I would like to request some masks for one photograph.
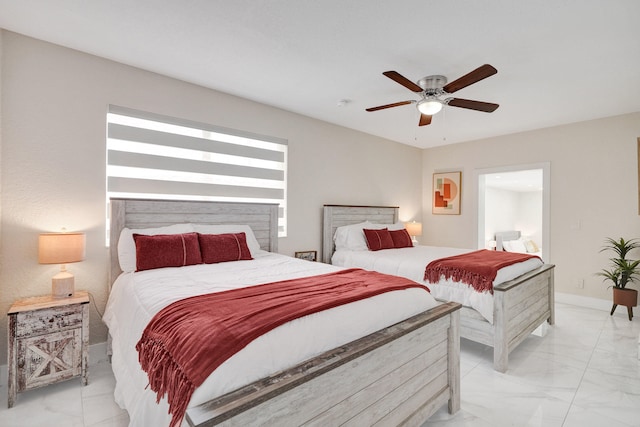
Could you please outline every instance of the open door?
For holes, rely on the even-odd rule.
[[[477,200],[477,248],[488,248],[492,246],[495,232],[512,230],[519,231],[526,237],[537,243],[540,248],[541,256],[545,262],[549,262],[550,256],[549,210],[550,194],[550,163],[540,163],[539,164],[517,165],[476,170]]]

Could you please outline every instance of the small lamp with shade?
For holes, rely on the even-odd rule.
[[[53,298],[66,298],[74,295],[74,276],[66,270],[66,264],[83,261],[85,258],[85,233],[79,232],[62,232],[58,233],[41,233],[39,236],[39,243],[38,247],[40,264],[61,264],[61,271],[52,278],[52,294]]]
[[[408,233],[412,238],[412,244],[416,247],[419,243],[416,238],[416,236],[421,236],[422,234],[422,224],[418,222],[414,221],[406,223],[405,222],[405,227]]]

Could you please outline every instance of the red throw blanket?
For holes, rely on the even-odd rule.
[[[480,292],[488,291],[493,293],[493,284],[498,270],[509,265],[525,261],[531,258],[540,258],[536,256],[525,254],[500,251],[483,250],[485,249],[454,256],[438,259],[428,264],[425,271],[424,280],[434,284],[439,282],[442,275],[446,279],[451,279],[471,285],[476,290]]]
[[[310,314],[391,291],[412,288],[428,289],[424,286],[407,279],[358,269],[350,269],[333,273],[254,286],[192,297],[175,302],[157,313],[146,327],[137,346],[140,364],[149,377],[149,386],[156,392],[158,402],[163,395],[167,394],[172,427],[180,424],[194,390],[220,365],[259,336],[289,321]]]

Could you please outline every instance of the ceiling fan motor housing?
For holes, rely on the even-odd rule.
[[[447,84],[447,77],[440,75],[431,75],[418,80],[417,85],[421,87],[427,94],[431,93],[435,93],[442,92],[442,88]]]

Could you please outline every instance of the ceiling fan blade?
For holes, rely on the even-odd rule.
[[[449,83],[442,88],[448,93],[453,93],[461,89],[477,82],[493,75],[497,73],[497,70],[492,66],[488,64],[484,64],[476,69],[461,77]]]
[[[447,105],[462,108],[485,112],[493,112],[500,106],[497,104],[477,101],[458,98],[453,98],[448,101]]]
[[[400,74],[395,71],[387,71],[382,73],[384,75],[414,92],[418,93],[423,91],[423,89],[415,83],[409,80]]]
[[[383,109],[395,107],[410,104],[411,104],[415,101],[401,101],[403,102],[399,102],[380,106],[368,108],[365,110],[369,112],[381,110]]]
[[[428,125],[431,123],[432,117],[433,116],[429,115],[421,114],[419,122],[419,126],[423,126]]]

